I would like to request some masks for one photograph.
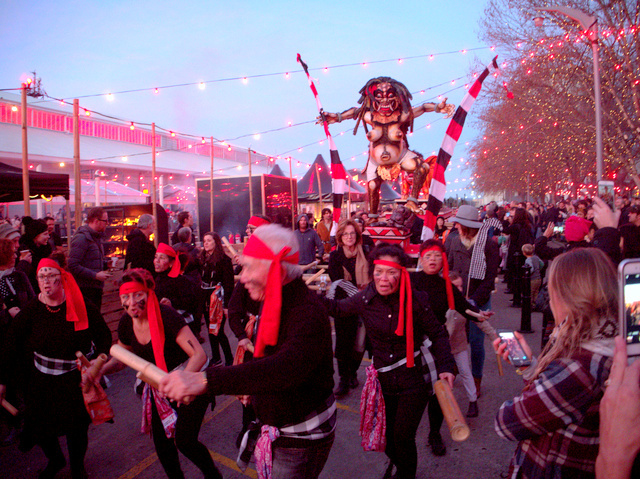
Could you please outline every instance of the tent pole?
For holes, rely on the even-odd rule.
[[[347,174],[348,182],[348,193],[347,208],[348,206],[347,215],[347,219],[351,218],[350,217],[351,211],[351,198],[350,200],[351,194],[351,176],[348,172]]]
[[[22,128],[22,170],[24,210],[25,216],[30,216],[30,201],[29,180],[28,157],[27,125],[27,84],[23,82],[21,90],[21,104],[22,112],[21,110]]]
[[[292,223],[292,230],[295,230],[295,219],[296,213],[294,207],[293,183],[292,166],[292,161],[290,157],[289,159],[290,181],[290,189],[291,201]]]
[[[210,137],[210,164],[211,162],[210,169],[210,231],[214,232],[214,198],[213,185],[214,163],[214,148],[213,137]]]
[[[81,197],[82,193],[81,189],[80,168],[80,156],[79,125],[79,100],[74,98],[73,105],[73,135],[74,157],[74,179],[75,187],[74,200],[75,206],[75,226],[76,230],[81,226],[82,220]],[[71,235],[71,231],[69,231],[69,236]]]
[[[252,217],[253,215],[253,199],[252,176],[251,153],[251,148],[249,147],[247,151],[248,153],[248,177],[249,183],[248,181],[249,195],[249,216]]]
[[[157,249],[158,243],[159,245],[158,230],[157,198],[157,193],[156,158],[156,126],[154,121],[152,124],[152,212],[154,219],[154,244]]]
[[[319,196],[320,210],[321,212],[324,208],[322,192],[320,176],[319,175],[319,168],[317,163],[315,163],[315,168],[318,185],[319,191]]]
[[[67,237],[67,241],[68,251],[70,251],[71,247],[71,237],[72,239],[71,230],[71,223],[70,204],[70,200],[66,198],[66,219]]]

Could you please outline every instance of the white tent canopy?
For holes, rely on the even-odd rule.
[[[101,205],[110,204],[132,204],[145,203],[149,202],[149,195],[114,181],[107,181],[100,179],[98,180],[99,196],[99,202]],[[96,202],[96,185],[95,180],[81,180],[81,202],[95,204]],[[76,188],[74,180],[70,179],[69,183],[70,195],[70,203],[74,205]],[[54,197],[52,203],[65,203],[65,200],[59,197]]]

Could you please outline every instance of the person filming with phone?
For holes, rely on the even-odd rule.
[[[499,436],[519,442],[510,464],[509,477],[541,478],[546,477],[595,477],[595,463],[599,447],[599,408],[611,367],[614,348],[614,338],[618,330],[618,288],[615,268],[609,257],[597,248],[576,248],[557,257],[550,266],[548,286],[551,310],[556,324],[550,339],[537,360],[533,358],[530,365],[517,368],[525,380],[525,387],[520,395],[503,403],[496,416],[494,427]],[[508,342],[497,338],[493,343],[495,351],[508,361],[514,348]],[[515,332],[515,339],[530,359],[531,349],[520,333]]]

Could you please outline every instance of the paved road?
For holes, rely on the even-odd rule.
[[[518,394],[523,382],[511,366],[504,365],[505,376],[498,376],[496,359],[488,340],[485,340],[487,357],[483,382],[483,396],[479,399],[480,417],[468,420],[472,435],[465,443],[452,442],[444,423],[442,430],[448,453],[443,457],[434,457],[426,445],[428,430],[428,418],[426,412],[418,432],[418,477],[439,479],[463,477],[467,479],[505,477],[510,458],[516,445],[498,438],[493,429],[493,420],[496,412],[502,402]],[[116,415],[115,423],[89,428],[90,445],[86,460],[86,468],[91,479],[148,479],[165,477],[155,454],[151,439],[140,434],[140,402],[132,388],[134,377],[133,371],[125,370],[111,377],[113,384],[108,393]],[[338,421],[336,439],[327,464],[321,476],[324,479],[349,479],[380,478],[388,465],[384,453],[363,452],[358,434],[360,387],[339,402]],[[234,443],[241,421],[241,405],[234,397],[223,396],[218,398],[215,410],[207,413],[199,438],[206,444],[225,478],[231,479],[258,476],[251,467],[243,475],[234,464],[237,452]],[[23,455],[15,446],[0,448],[0,477],[7,479],[23,479],[36,477],[46,464],[46,460],[38,447]],[[503,294],[504,284],[498,283],[492,301],[495,318],[492,322],[494,327],[517,329],[520,324],[520,309],[508,307],[510,296]],[[539,351],[541,314],[533,313],[532,325],[536,332],[529,336],[535,353]],[[185,458],[181,457],[185,478],[200,478],[200,472]],[[466,412],[468,403],[461,384],[458,380],[453,389],[462,410]],[[364,382],[365,368],[369,363],[365,361],[359,371],[360,383]],[[70,477],[68,466],[57,476],[61,479]]]

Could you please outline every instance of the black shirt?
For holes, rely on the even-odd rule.
[[[183,349],[176,343],[176,338],[181,329],[186,326],[184,319],[172,308],[168,306],[160,304],[160,308],[164,329],[165,338],[164,355],[168,370],[172,370],[190,358]],[[118,330],[118,336],[120,341],[125,345],[132,348],[132,352],[138,356],[154,364],[156,364],[151,341],[145,344],[140,344],[135,335],[133,328],[133,320],[126,312],[120,319]]]

